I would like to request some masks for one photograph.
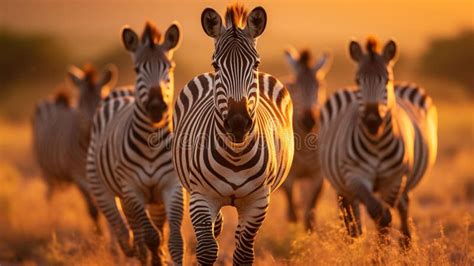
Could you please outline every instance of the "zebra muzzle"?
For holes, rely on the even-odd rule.
[[[224,120],[224,127],[227,133],[231,136],[233,141],[238,142],[242,142],[247,134],[250,130],[252,122],[250,118],[251,117],[246,117],[242,115],[235,115]]]
[[[375,111],[371,110],[367,112],[366,111],[365,117],[364,115],[363,121],[367,128],[370,134],[375,135],[379,132],[380,127],[383,121],[382,117],[379,115],[378,111]]]
[[[232,139],[233,141],[238,142],[242,142],[252,127],[252,120],[247,110],[246,100],[245,98],[238,102],[237,102],[232,99],[229,99],[229,111],[227,116],[224,120],[224,126],[225,130]]]
[[[315,117],[314,119],[313,114],[311,110],[309,110],[304,112],[301,118],[301,123],[306,131],[311,131],[314,126],[315,126],[316,122]]]
[[[149,98],[146,104],[146,109],[152,122],[155,123],[162,121],[163,115],[167,110],[167,106],[162,96],[160,88],[152,88],[151,90],[150,88]]]

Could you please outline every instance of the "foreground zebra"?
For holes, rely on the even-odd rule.
[[[90,131],[93,115],[99,104],[103,92],[113,85],[115,78],[115,67],[106,68],[99,76],[95,68],[90,65],[86,65],[83,70],[73,66],[68,73],[69,79],[79,91],[77,107],[72,106],[69,98],[66,94],[58,93],[54,101],[44,101],[38,104],[33,119],[33,143],[34,151],[44,179],[47,185],[47,195],[50,199],[54,191],[58,186],[71,183],[77,185],[87,204],[89,214],[94,222],[97,230],[101,230],[98,223],[98,212],[89,193],[85,172],[87,151],[90,138]]]
[[[104,213],[124,252],[130,257],[135,252],[142,264],[146,264],[148,259],[147,247],[151,253],[152,264],[163,264],[162,239],[163,227],[166,217],[170,226],[169,249],[174,263],[182,265],[183,245],[181,230],[183,207],[183,190],[173,168],[171,153],[171,105],[174,88],[173,77],[174,63],[172,57],[180,39],[180,31],[177,24],[172,24],[166,32],[163,41],[156,27],[147,22],[141,40],[131,28],[124,28],[122,34],[124,46],[131,54],[137,75],[135,93],[125,90],[112,92],[103,102],[94,119],[91,142],[88,153],[87,170],[92,193],[100,209]],[[130,247],[128,230],[115,203],[115,197],[119,198],[125,215],[133,233],[134,247]]]
[[[321,56],[316,63],[312,62],[312,56],[309,50],[304,50],[300,52],[289,48],[285,53],[288,62],[294,74],[294,79],[286,85],[291,95],[294,105],[293,124],[295,139],[295,154],[292,166],[289,174],[283,185],[288,204],[288,219],[293,222],[297,221],[296,210],[293,200],[293,185],[297,178],[308,177],[313,181],[310,200],[305,211],[305,225],[307,229],[311,228],[313,220],[312,209],[315,205],[322,189],[323,182],[318,155],[316,151],[317,137],[319,130],[319,110],[325,99],[326,93],[324,78],[329,68],[330,57],[327,53]]]
[[[401,230],[404,236],[401,240],[402,246],[407,247],[410,237],[408,222],[408,192],[415,187],[434,162],[437,150],[437,111],[429,96],[421,89],[415,85],[406,85],[394,87],[392,69],[397,51],[395,41],[389,41],[380,54],[377,48],[377,42],[370,38],[367,43],[367,53],[363,52],[360,44],[354,41],[350,43],[350,52],[352,59],[358,63],[356,79],[359,88],[355,91],[343,90],[331,96],[321,110],[321,160],[324,173],[339,195],[339,203],[348,232],[353,237],[361,233],[358,202],[363,202],[371,218],[375,221],[380,233],[386,234],[391,221],[391,214],[388,206],[397,208],[401,218]],[[379,193],[379,197],[375,197],[374,192]]]
[[[234,265],[246,265],[254,262],[254,243],[255,237],[264,220],[268,206],[271,193],[279,187],[287,176],[292,160],[294,149],[292,125],[292,103],[286,88],[273,76],[259,72],[258,68],[260,60],[256,48],[256,40],[264,31],[266,24],[266,11],[261,7],[254,8],[248,15],[243,6],[234,5],[227,8],[224,26],[219,14],[209,7],[203,11],[201,20],[204,31],[215,40],[215,50],[212,62],[216,73],[207,73],[196,77],[185,86],[177,99],[174,115],[175,137],[173,143],[173,155],[175,167],[182,184],[191,193],[190,207],[191,218],[198,242],[196,249],[198,264],[209,265],[216,261],[218,250],[216,239],[222,228],[222,216],[220,209],[227,205],[236,207],[239,219],[236,235],[236,247],[233,257]]]

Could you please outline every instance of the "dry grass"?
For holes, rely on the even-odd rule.
[[[474,154],[473,103],[463,104],[439,104],[440,122],[440,157],[430,176],[424,179],[412,195],[411,214],[411,225],[414,237],[413,248],[405,253],[400,252],[397,243],[399,221],[395,215],[391,244],[382,248],[377,246],[374,226],[363,210],[364,234],[362,238],[352,241],[346,237],[344,228],[338,218],[334,191],[326,184],[323,196],[317,209],[317,228],[313,234],[307,234],[300,225],[291,225],[286,222],[286,204],[281,191],[274,194],[266,221],[258,236],[256,246],[256,265],[310,265],[389,264],[474,265],[474,165],[472,161]],[[48,203],[45,198],[45,185],[41,180],[30,153],[30,136],[28,124],[10,124],[2,121],[0,132],[0,265],[20,264],[25,265],[109,265],[115,264],[136,265],[137,261],[118,256],[111,252],[108,236],[98,237],[94,233],[81,197],[74,187],[59,193]],[[224,208],[224,233],[219,239],[220,249],[219,264],[226,265],[231,264],[233,245],[233,234],[236,224],[236,212],[231,208]],[[195,240],[188,216],[186,216],[184,231],[187,247],[186,259],[189,264],[195,264],[194,250]],[[304,205],[305,190],[300,190],[298,204]]]

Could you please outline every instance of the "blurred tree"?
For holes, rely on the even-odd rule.
[[[26,82],[46,78],[51,78],[51,75],[63,74],[68,61],[68,55],[65,50],[56,40],[49,36],[43,35],[20,34],[4,29],[0,28],[0,84],[3,88],[0,92],[0,96],[9,93],[7,89],[11,83],[18,81]]]
[[[421,73],[435,77],[457,81],[467,88],[472,95],[474,95],[474,29],[467,29],[462,31],[454,37],[440,37],[432,40],[426,52],[421,56]]]

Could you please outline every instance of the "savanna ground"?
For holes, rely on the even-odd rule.
[[[347,238],[342,223],[339,219],[335,195],[329,184],[325,184],[323,195],[316,210],[317,222],[314,233],[308,234],[300,224],[287,224],[286,219],[286,203],[281,190],[273,194],[268,215],[256,241],[256,265],[302,265],[391,264],[472,265],[474,261],[474,165],[472,159],[474,155],[474,102],[460,90],[451,89],[450,94],[455,101],[440,96],[435,97],[439,115],[439,154],[437,162],[433,170],[412,193],[411,210],[411,227],[413,234],[413,248],[405,253],[401,253],[397,244],[399,219],[395,211],[391,245],[382,249],[377,246],[374,226],[363,210],[364,236],[350,243]],[[100,237],[95,234],[86,212],[85,205],[77,190],[73,187],[66,188],[54,196],[50,203],[45,198],[45,187],[31,153],[31,133],[28,121],[14,122],[3,120],[0,125],[0,265],[107,265],[120,264],[135,265],[137,261],[110,253],[108,236]],[[223,265],[231,264],[233,245],[233,233],[236,226],[236,211],[231,208],[224,208],[224,231],[219,240],[219,262]],[[187,212],[183,229],[186,245],[186,260],[188,264],[195,264],[194,250],[196,242]],[[302,181],[298,188],[298,205],[302,208],[309,181]]]

